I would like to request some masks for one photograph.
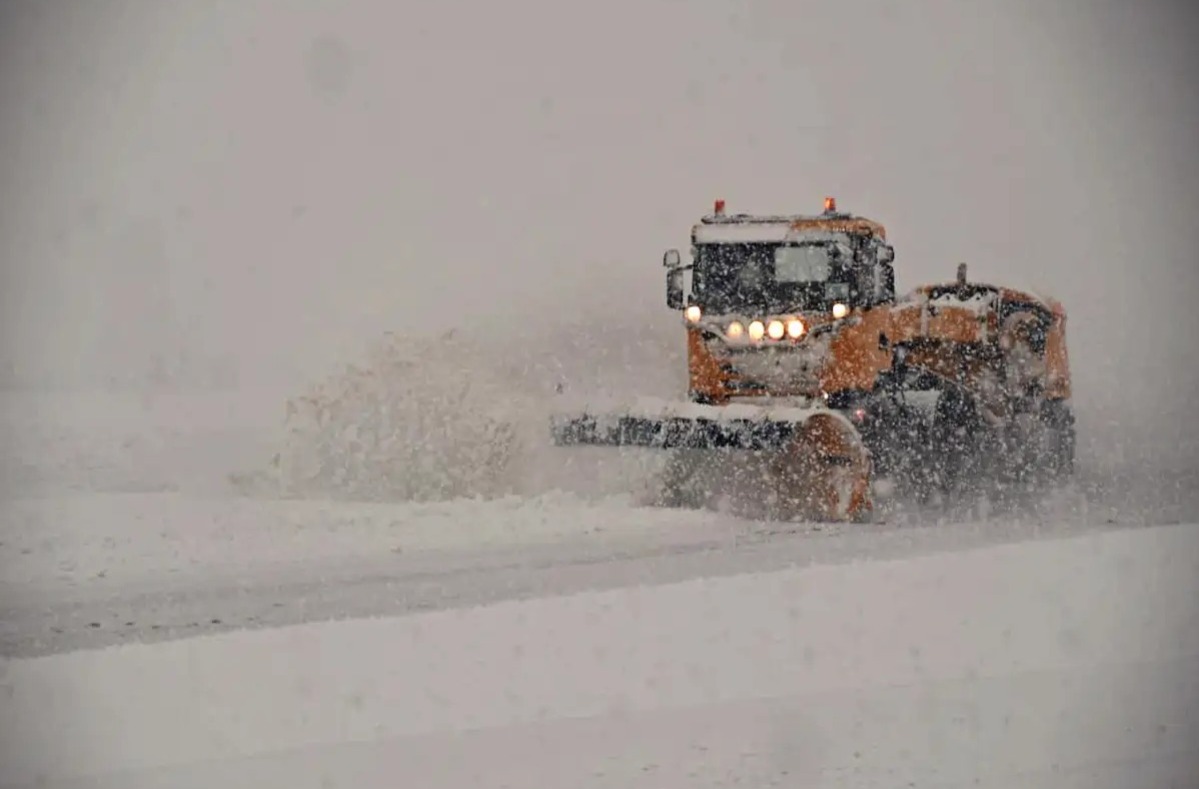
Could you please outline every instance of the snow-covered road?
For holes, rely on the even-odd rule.
[[[67,409],[7,425],[23,448],[5,474],[0,586],[0,785],[17,787],[150,786],[753,786],[1195,786],[1199,768],[1199,509],[1189,471],[1083,470],[1077,489],[1031,510],[936,524],[906,517],[875,525],[825,529],[748,521],[722,514],[645,509],[601,485],[581,494],[553,490],[489,501],[362,502],[233,496],[225,474],[261,445],[251,429],[259,413],[190,400],[170,413],[108,402],[102,420]]]
[[[559,495],[531,501],[471,502],[416,506],[198,499],[171,494],[127,495],[10,504],[5,511],[9,528],[4,547],[10,567],[0,588],[0,653],[12,656],[31,656],[83,648],[179,638],[234,629],[278,626],[323,620],[397,614],[598,589],[776,570],[790,567],[897,558],[1125,527],[1117,522],[1053,523],[1002,521],[915,526],[887,524],[816,529],[800,524],[746,522],[716,514],[633,508],[619,500],[592,502]]]
[[[164,643],[82,651],[6,663],[0,727],[5,733],[5,780],[12,786],[381,786],[385,785],[722,786],[1193,786],[1199,759],[1199,529],[1179,526],[1117,531],[893,560],[819,566],[696,579],[412,615],[239,632]],[[347,601],[379,591],[363,585]]]
[[[5,655],[26,656],[121,643],[161,640],[233,629],[282,625],[324,619],[386,615],[635,584],[648,584],[800,566],[906,556],[1067,533],[1075,529],[1013,523],[910,528],[880,526],[816,531],[803,525],[748,523],[709,514],[645,510],[558,501],[551,504],[443,506],[407,522],[393,520],[405,510],[398,507],[384,523],[363,508],[326,505],[301,522],[294,507],[277,504],[291,519],[257,502],[237,519],[210,501],[207,512],[198,502],[121,497],[127,519],[149,520],[166,553],[155,558],[145,543],[97,535],[97,550],[39,568],[33,559],[6,578],[0,610],[0,649]],[[216,536],[203,527],[218,521],[218,512],[234,522]],[[453,528],[464,523],[483,533],[472,543]],[[113,515],[111,502],[95,502],[93,514]],[[290,540],[270,529],[273,523],[294,531]]]
[[[867,528],[824,531],[751,522],[714,513],[674,512],[631,507],[627,488],[653,466],[632,462],[604,467],[605,451],[560,450],[538,457],[527,493],[490,501],[372,502],[238,496],[231,489],[228,475],[269,459],[285,392],[255,393],[124,396],[112,393],[6,396],[2,402],[3,454],[0,552],[0,654],[18,656],[332,618],[393,614],[496,600],[771,569],[799,564],[909,555],[1115,526],[1199,520],[1194,493],[1176,479],[1158,478],[1156,491],[1146,491],[1145,479],[1077,491],[1046,511],[978,524],[944,524],[939,528],[911,518]]]

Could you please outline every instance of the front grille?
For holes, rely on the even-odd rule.
[[[734,392],[757,391],[787,393],[808,393],[816,391],[820,384],[820,375],[824,355],[820,349],[808,344],[792,345],[788,344],[735,350],[725,349],[725,360],[720,367],[728,376],[726,387]]]

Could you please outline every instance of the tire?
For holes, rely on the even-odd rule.
[[[1068,404],[1061,400],[1045,401],[1041,414],[1041,424],[1046,433],[1044,467],[1046,477],[1052,481],[1062,481],[1073,476],[1075,469],[1076,433],[1074,413]]]
[[[969,492],[981,480],[986,452],[985,431],[974,403],[970,398],[952,389],[946,389],[938,401],[929,438],[929,462],[934,467],[941,492],[952,497]]]

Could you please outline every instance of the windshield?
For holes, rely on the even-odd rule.
[[[822,245],[807,244],[800,246],[782,246],[774,249],[774,270],[775,280],[780,283],[803,283],[824,282],[828,280],[831,274],[831,265],[827,248]]]
[[[806,244],[797,246],[773,244],[713,244],[697,246],[692,287],[695,298],[710,312],[732,312],[755,310],[787,311],[823,309],[834,299],[844,297],[847,286],[841,267],[832,261],[828,244]]]

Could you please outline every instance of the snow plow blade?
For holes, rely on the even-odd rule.
[[[714,449],[777,450],[785,448],[794,437],[798,427],[792,423],[743,419],[737,420],[716,420],[704,418],[672,417],[653,418],[642,416],[622,415],[613,417],[585,415],[554,419],[553,434],[557,445],[626,446],[668,449]]]
[[[665,479],[664,504],[673,505],[685,503],[679,491],[709,471],[722,483],[764,485],[778,516],[788,520],[845,521],[867,519],[873,508],[870,492],[871,459],[854,425],[840,413],[821,407],[783,407],[742,405],[710,406],[687,403],[612,409],[586,409],[553,417],[550,426],[557,446],[638,447],[673,451]],[[737,453],[729,464],[726,452]]]

